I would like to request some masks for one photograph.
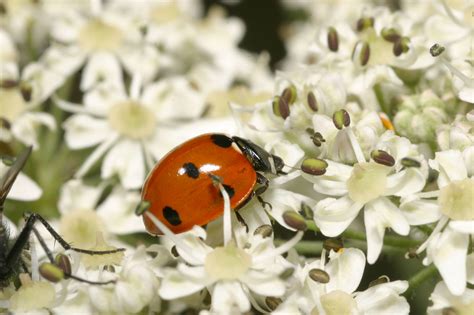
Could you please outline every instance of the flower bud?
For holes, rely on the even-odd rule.
[[[315,175],[317,176],[325,174],[328,166],[327,162],[325,160],[314,158],[307,158],[302,162],[301,166],[301,170],[306,173],[311,175]]]
[[[329,282],[330,281],[330,277],[328,273],[325,271],[324,270],[315,268],[316,269],[311,269],[308,274],[311,279],[316,282],[322,283],[324,284]]]
[[[260,235],[264,238],[269,237],[273,234],[273,230],[271,225],[265,224],[260,226],[254,231],[254,235]]]
[[[43,278],[44,278],[51,282],[55,283],[60,281],[64,279],[65,278],[64,271],[59,267],[53,264],[49,263],[42,263],[39,267],[39,272]]]
[[[391,167],[391,166],[395,165],[395,160],[390,154],[385,151],[381,150],[373,150],[371,153],[371,157],[376,163]]]
[[[330,51],[336,52],[338,51],[339,41],[338,34],[335,28],[333,27],[329,27],[327,37],[328,47]]]
[[[287,211],[283,213],[283,218],[285,223],[289,226],[297,230],[304,231],[307,229],[307,226],[304,218],[298,213],[294,211]]]
[[[348,112],[346,110],[342,109],[337,111],[333,114],[333,122],[337,129],[341,130],[344,127],[348,127],[350,124],[350,116]]]

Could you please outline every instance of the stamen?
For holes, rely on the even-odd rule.
[[[416,251],[416,254],[419,254],[425,250],[429,243],[435,236],[436,235],[440,233],[449,220],[450,219],[446,216],[443,216],[439,221],[435,228],[431,234],[426,240],[423,244],[422,243]]]
[[[314,268],[315,269],[311,269],[308,274],[311,279],[316,282],[324,284],[328,283],[330,281],[330,277],[328,273],[322,269]]]
[[[296,233],[294,237],[278,247],[271,250],[265,254],[257,257],[257,258],[253,260],[256,263],[260,263],[266,259],[280,255],[286,252],[296,245],[302,238],[304,233],[303,231],[298,231],[300,232]]]
[[[326,262],[326,257],[327,251],[323,246],[322,252],[321,250],[320,266],[321,269],[324,270]]]
[[[224,246],[228,244],[232,237],[232,227],[230,199],[228,194],[221,182],[220,183],[219,181],[218,186],[222,195],[224,199],[224,207],[223,222],[223,226]]]
[[[109,148],[113,146],[114,143],[118,140],[119,136],[115,135],[116,136],[113,136],[109,139],[98,146],[89,156],[76,173],[74,177],[77,178],[82,178],[90,169],[95,163],[97,161],[102,157]]]

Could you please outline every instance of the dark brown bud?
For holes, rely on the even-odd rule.
[[[305,220],[300,214],[294,211],[287,211],[283,213],[283,218],[285,223],[289,226],[297,230],[302,231],[306,231],[307,227]]]
[[[284,118],[282,119],[286,119],[289,116],[290,112],[290,110],[288,104],[282,97],[276,96],[275,96],[273,101],[272,104],[273,111],[275,115]]]
[[[370,28],[374,26],[374,18],[372,17],[363,17],[365,18],[360,18],[357,22],[356,28],[358,29],[356,30],[360,32],[368,28]]]
[[[394,42],[393,51],[394,55],[398,57],[398,56],[409,51],[409,44],[410,42],[408,38],[407,37],[403,37]]]
[[[370,57],[370,47],[368,43],[367,42],[363,42],[362,45],[359,58],[360,62],[361,65],[363,66],[367,65],[368,62]]]
[[[389,42],[394,43],[399,40],[400,40],[401,36],[394,28],[383,28],[381,32],[381,34],[384,39],[385,40]]]
[[[337,129],[341,130],[344,127],[348,127],[350,124],[350,116],[348,112],[346,110],[342,109],[337,111],[333,114],[333,122]]]
[[[285,100],[285,101],[288,105],[292,105],[296,100],[297,96],[297,91],[295,86],[293,85],[290,86],[284,89],[281,95],[281,99]]]

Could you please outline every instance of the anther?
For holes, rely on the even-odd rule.
[[[311,279],[316,282],[322,283],[324,284],[329,282],[330,281],[330,277],[328,273],[325,271],[321,269],[315,268],[316,269],[311,269],[308,274]]]
[[[305,221],[305,218],[298,213],[299,212],[291,211],[287,211],[283,213],[283,219],[286,224],[291,227],[295,229],[300,231],[304,231],[307,229],[307,225]]]
[[[407,157],[405,157],[401,159],[401,165],[405,167],[417,167],[417,168],[421,167],[421,163],[418,161],[414,159]]]
[[[343,240],[339,238],[330,238],[323,241],[323,248],[327,250],[328,251],[332,250],[336,252],[337,252],[344,247]]]
[[[56,283],[64,279],[65,277],[64,271],[58,266],[51,263],[42,263],[39,267],[39,273],[40,273],[42,277],[51,282]]]
[[[344,127],[348,127],[350,124],[350,116],[348,112],[346,110],[342,109],[337,111],[333,114],[333,122],[336,128],[340,130]]]
[[[150,202],[146,200],[141,200],[143,201],[140,201],[135,210],[135,214],[138,216],[142,215],[147,211],[148,211],[151,206],[151,204]]]
[[[436,43],[437,44],[432,45],[430,49],[430,53],[433,57],[437,57],[439,56],[445,51],[445,47],[442,46]]]
[[[356,30],[360,32],[368,28],[370,28],[374,26],[374,18],[372,17],[363,17],[365,18],[361,18],[357,21]]]
[[[66,275],[70,275],[72,271],[71,264],[69,259],[68,256],[67,256],[63,254],[57,254],[55,258],[55,263]]]
[[[390,282],[390,278],[389,280],[388,276],[383,275],[378,278],[374,280],[369,283],[369,288],[377,285],[386,283]]]
[[[265,224],[260,226],[254,231],[254,235],[260,235],[264,238],[269,237],[273,234],[273,230],[271,225]]]
[[[383,28],[381,32],[382,38],[387,41],[393,43],[397,42],[401,37],[401,35],[393,28]]]
[[[338,34],[335,28],[333,27],[329,27],[328,32],[327,39],[328,47],[330,51],[337,52],[338,50],[339,41]]]
[[[18,86],[19,82],[16,80],[7,79],[3,80],[0,80],[0,88],[8,89],[13,88]]]
[[[301,166],[301,170],[306,173],[311,175],[315,175],[317,176],[325,174],[328,166],[328,163],[324,160],[316,158],[307,158],[302,162]]]
[[[272,311],[276,309],[282,302],[282,299],[277,297],[266,297],[265,299],[265,303]]]
[[[391,167],[391,166],[395,165],[395,160],[390,154],[383,150],[373,150],[371,153],[371,157],[376,163]]]
[[[296,101],[297,95],[297,91],[295,86],[293,85],[290,86],[284,89],[281,95],[281,99],[282,99],[287,103],[285,104],[291,105]]]
[[[315,112],[319,111],[318,110],[318,105],[317,100],[313,92],[311,91],[310,91],[307,96],[307,102],[309,107]]]

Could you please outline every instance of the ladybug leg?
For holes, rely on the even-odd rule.
[[[273,206],[269,203],[263,200],[263,198],[259,195],[261,195],[268,189],[269,185],[269,180],[263,175],[257,172],[257,183],[263,186],[258,187],[254,192],[253,195],[257,197],[257,199],[265,210],[267,206],[271,211]]]

